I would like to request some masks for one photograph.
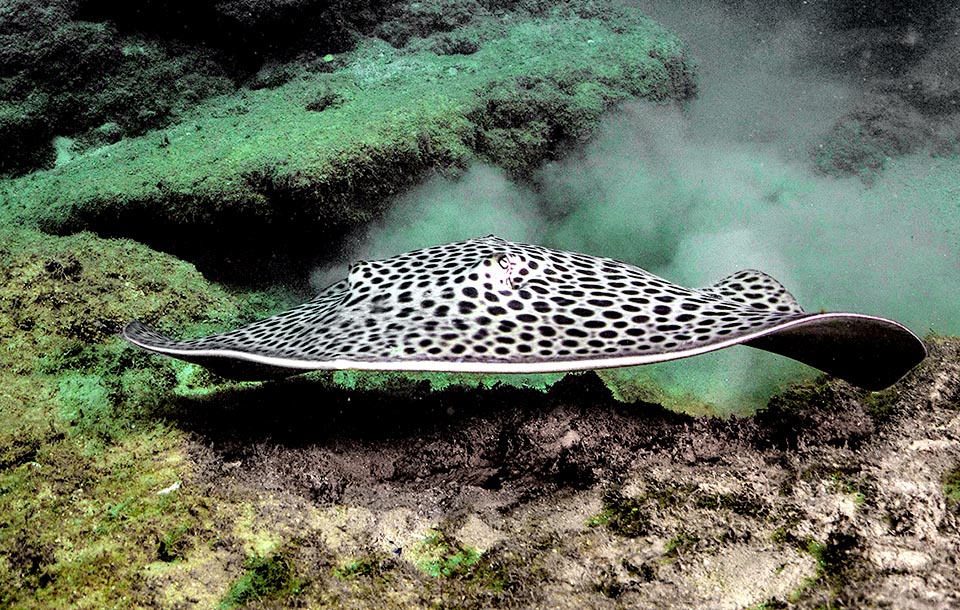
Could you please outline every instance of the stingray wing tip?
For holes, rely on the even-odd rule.
[[[927,348],[919,337],[900,323],[888,319],[860,314],[840,313],[820,313],[796,320],[765,335],[745,342],[747,345],[789,357],[819,369],[867,390],[878,391],[893,385],[923,361],[927,355]]]
[[[170,338],[160,333],[142,322],[138,320],[132,320],[126,324],[121,332],[121,336],[127,341],[135,346],[147,349],[154,349],[173,342]]]

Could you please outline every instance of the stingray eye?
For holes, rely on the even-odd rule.
[[[509,260],[505,254],[497,255],[497,262],[501,268],[506,269],[509,267]]]

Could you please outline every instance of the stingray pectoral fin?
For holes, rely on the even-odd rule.
[[[882,318],[858,314],[838,313],[825,313],[794,320],[744,344],[788,357],[821,370],[865,389],[875,391],[884,389],[897,382],[927,356],[926,348],[921,339],[901,324]]]
[[[133,320],[126,325],[122,332],[123,338],[132,344],[146,351],[164,355],[202,366],[214,373],[223,377],[240,381],[255,381],[284,378],[303,372],[302,370],[285,366],[276,366],[254,360],[248,353],[232,353],[227,350],[207,350],[184,347],[182,343],[164,335],[137,320]]]

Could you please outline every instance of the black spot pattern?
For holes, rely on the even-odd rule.
[[[409,252],[385,260],[358,262],[350,267],[347,279],[334,283],[308,303],[233,331],[198,339],[174,342],[142,325],[130,325],[125,336],[142,347],[174,356],[192,352],[229,356],[236,353],[309,364],[318,369],[360,363],[393,363],[403,361],[522,363],[563,360],[593,360],[687,351],[760,331],[806,315],[787,290],[772,278],[755,270],[741,271],[705,289],[686,289],[623,262],[507,241],[491,236]]]

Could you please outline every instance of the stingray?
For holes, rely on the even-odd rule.
[[[188,340],[176,341],[135,320],[123,329],[123,338],[140,348],[201,365],[222,376],[245,380],[279,378],[311,370],[338,369],[496,373],[561,372],[648,364],[693,356],[741,344],[789,357],[868,390],[878,390],[892,385],[926,357],[926,347],[916,335],[896,321],[855,313],[807,313],[778,281],[757,270],[739,271],[706,288],[688,289],[621,261],[503,240],[492,236],[410,251],[388,259],[352,263],[346,278],[330,285],[309,302],[229,332]]]

